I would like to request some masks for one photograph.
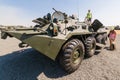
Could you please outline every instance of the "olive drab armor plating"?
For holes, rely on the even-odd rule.
[[[103,46],[105,42],[107,37],[107,33],[103,25],[100,21],[96,19],[91,25],[89,25],[83,22],[78,21],[78,19],[77,18],[73,18],[65,13],[63,13],[54,9],[52,10],[56,11],[51,15],[50,13],[45,16],[42,18],[38,18],[32,21],[38,24],[33,27],[34,28],[9,28],[1,29],[1,38],[6,40],[7,36],[12,37],[14,37],[21,41],[23,43],[20,43],[19,47],[24,47],[25,43],[38,51],[43,54],[47,56],[53,60],[59,60],[60,63],[63,69],[69,73],[71,73],[78,69],[79,66],[83,59],[85,55],[89,57],[93,56],[98,45],[99,46]],[[55,21],[53,20],[58,19]]]

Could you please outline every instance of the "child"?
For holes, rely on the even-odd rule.
[[[115,42],[116,37],[116,33],[114,29],[115,28],[111,29],[108,35],[110,43],[110,50],[112,50],[116,49]]]

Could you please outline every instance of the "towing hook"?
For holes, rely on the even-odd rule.
[[[21,42],[21,44],[20,42],[18,46],[21,48],[28,47],[29,45],[23,42]]]

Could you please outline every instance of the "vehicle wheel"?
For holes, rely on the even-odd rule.
[[[86,40],[85,46],[86,48],[85,52],[86,50],[86,56],[88,57],[92,57],[94,55],[96,47],[96,41],[94,37],[88,37]]]
[[[103,34],[103,38],[102,42],[105,46],[107,42],[106,43],[107,39],[107,34],[105,34],[107,33]]]
[[[106,34],[101,35],[103,34],[97,36],[96,40],[98,43],[106,45],[107,41],[107,34],[105,33]],[[96,46],[97,53],[98,51],[100,53],[104,47],[98,46]]]
[[[72,39],[74,40],[70,40],[70,41],[66,43],[61,52],[62,52],[59,59],[60,61],[60,63],[64,70],[68,72],[69,73],[71,73],[78,69],[80,64],[81,64],[82,61],[84,57],[84,53],[85,51],[83,43],[79,40],[77,39]]]
[[[103,40],[104,42],[103,37],[102,35],[98,35],[96,38],[97,43],[103,44]],[[96,50],[100,50],[98,52],[100,53],[101,52],[103,47],[97,46],[96,45]]]
[[[98,35],[96,39],[96,40],[98,43],[102,43],[103,36],[102,35]]]
[[[107,34],[100,34],[102,35],[98,35],[97,38],[97,42],[105,45],[106,43],[107,38]]]
[[[8,35],[6,34],[8,33],[1,32],[1,39],[6,39]]]

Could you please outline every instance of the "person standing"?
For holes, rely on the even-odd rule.
[[[115,42],[116,37],[116,33],[114,29],[115,28],[111,29],[108,35],[110,43],[110,50],[112,50],[116,49]]]
[[[88,12],[86,16],[86,21],[87,19],[88,24],[91,24],[92,20],[92,15],[91,10],[88,10]]]

